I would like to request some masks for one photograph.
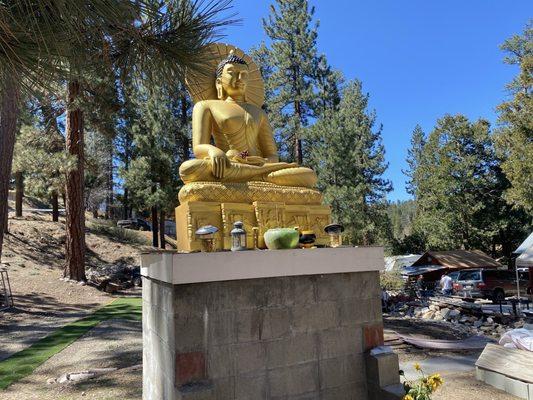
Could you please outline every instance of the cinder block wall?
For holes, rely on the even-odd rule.
[[[180,285],[173,286],[143,277],[144,388],[142,397],[146,400],[165,399],[218,399],[222,400],[243,399],[367,399],[367,391],[364,350],[382,343],[383,333],[378,272],[359,272],[355,273],[286,277]]]

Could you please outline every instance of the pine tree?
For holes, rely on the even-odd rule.
[[[326,56],[323,54],[317,58],[314,80],[317,98],[314,107],[314,115],[319,118],[324,115],[329,111],[333,111],[337,110],[341,100],[340,93],[344,82],[344,78],[341,72],[333,70],[331,66],[328,63]]]
[[[13,173],[24,176],[25,193],[41,200],[52,204],[52,220],[57,222],[59,217],[58,202],[58,197],[64,194],[65,174],[72,166],[73,160],[68,157],[64,149],[64,138],[61,133],[57,119],[64,111],[64,106],[59,100],[49,93],[40,93],[38,97],[32,98],[26,102],[21,115],[21,126],[15,147],[13,162]]]
[[[406,185],[406,191],[416,198],[416,194],[420,179],[418,175],[419,170],[418,167],[420,164],[423,153],[424,147],[426,141],[425,134],[419,124],[417,124],[412,132],[411,143],[411,147],[408,151],[408,155],[406,161],[408,165],[408,169],[406,171],[402,171],[408,178]]]
[[[85,178],[98,176],[104,179],[104,186],[97,184],[98,190],[95,192],[94,181],[89,184],[86,183],[86,188],[91,188],[93,192],[90,196],[85,196],[87,200],[91,198],[91,209],[96,217],[100,204],[93,203],[97,198],[93,195],[98,191],[100,197],[100,192],[103,188],[105,192],[104,200],[105,206],[104,216],[107,220],[111,216],[114,199],[114,169],[115,147],[114,141],[117,135],[117,122],[120,105],[117,84],[116,73],[108,63],[101,68],[96,70],[87,76],[83,83],[85,90],[83,105],[87,130],[93,130],[91,137],[87,136],[87,140],[94,138],[98,144],[98,148],[93,155],[97,157],[100,161],[105,160],[105,164],[93,163],[93,168],[98,164],[99,172],[94,170],[85,174]]]
[[[132,88],[132,101],[138,112],[138,117],[134,121],[132,128],[133,155],[127,170],[122,169],[121,174],[129,191],[130,201],[138,210],[151,211],[152,215],[153,239],[154,246],[164,247],[164,241],[159,239],[159,220],[164,229],[165,213],[172,212],[177,205],[177,193],[181,185],[178,169],[181,162],[189,157],[189,117],[191,106],[190,99],[182,97],[186,94],[182,85],[169,88],[152,84],[148,87],[143,85]]]
[[[502,49],[508,53],[505,62],[512,65],[519,65],[520,73],[507,87],[513,99],[503,103],[498,107],[500,128],[496,136],[496,146],[499,156],[503,158],[502,169],[512,185],[506,190],[506,197],[510,203],[523,208],[533,215],[533,94],[533,24],[529,23],[523,35],[517,35],[504,42]]]
[[[309,133],[314,145],[311,149],[310,162],[318,175],[318,187],[324,193],[325,203],[331,205],[334,218],[345,225],[347,236],[350,242],[360,244],[371,244],[390,239],[389,223],[386,211],[386,194],[392,190],[391,182],[382,177],[387,167],[384,157],[384,149],[381,139],[381,127],[374,129],[376,118],[375,112],[367,111],[369,95],[362,92],[362,84],[358,81],[352,81],[347,84],[343,91],[338,111],[329,113],[311,128]]]
[[[97,218],[102,204],[107,206],[107,202],[109,194],[109,166],[112,162],[111,155],[109,151],[110,141],[108,136],[102,134],[99,130],[91,129],[87,129],[86,133],[85,148],[84,195],[84,208],[92,212],[94,218]]]
[[[447,116],[439,120],[423,148],[423,153],[415,174],[419,179],[416,190],[417,210],[415,225],[417,231],[426,235],[430,249],[480,249],[489,240],[491,233],[485,221],[488,212],[487,199],[496,184],[495,169],[496,161],[489,131],[489,125],[484,119],[472,123],[463,115]]]
[[[304,152],[302,142],[303,128],[309,124],[309,118],[313,116],[315,97],[313,89],[313,81],[316,71],[316,44],[318,23],[313,23],[314,7],[309,7],[308,0],[276,0],[276,4],[271,6],[268,18],[263,20],[263,25],[266,33],[271,40],[271,47],[268,52],[269,64],[272,68],[272,73],[268,85],[272,95],[268,100],[271,122],[280,141],[280,149],[289,159],[302,164]]]

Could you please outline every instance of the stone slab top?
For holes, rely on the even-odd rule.
[[[384,269],[384,256],[382,247],[341,247],[335,248],[300,249],[286,250],[253,250],[237,252],[230,251],[207,253],[179,253],[175,251],[158,251],[141,253],[141,275],[153,279],[172,284],[183,284],[207,282],[264,278],[275,277],[373,271],[380,271]]]

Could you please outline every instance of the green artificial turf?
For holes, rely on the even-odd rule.
[[[19,352],[0,362],[0,390],[7,388],[10,384],[24,377],[29,375],[40,365],[48,359],[65,348],[85,333],[103,321],[114,318],[141,320],[142,315],[141,298],[120,298],[97,310],[90,315],[60,328],[44,338],[38,341],[31,346]]]

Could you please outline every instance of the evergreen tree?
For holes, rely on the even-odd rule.
[[[119,97],[121,104],[117,122],[117,135],[115,143],[118,163],[123,172],[127,172],[134,155],[133,131],[133,127],[136,121],[140,118],[139,113],[133,101],[135,96],[134,84],[129,76],[124,74],[119,81],[118,89],[119,93]],[[130,199],[130,190],[123,181],[123,193],[119,197],[123,206],[123,218],[127,219],[132,217],[132,205]]]
[[[68,157],[64,150],[64,138],[61,133],[61,128],[57,119],[64,111],[64,104],[59,100],[49,93],[39,93],[39,95],[31,98],[24,105],[20,120],[22,125],[16,141],[13,162],[13,171],[16,176],[24,176],[25,193],[37,198],[45,202],[50,202],[52,206],[52,221],[59,221],[58,197],[64,194],[65,174],[73,166],[73,160]]]
[[[97,218],[102,204],[108,205],[107,201],[109,194],[109,165],[112,164],[112,156],[109,151],[110,147],[110,138],[99,131],[94,129],[88,129],[86,133],[85,150],[84,193],[84,204],[86,209],[92,212],[94,218]]]
[[[400,240],[412,233],[412,226],[416,209],[416,202],[412,199],[407,201],[399,201],[388,204],[388,214],[391,224],[394,239]]]
[[[271,107],[269,107],[270,99],[274,99],[273,88],[275,84],[272,79],[272,76],[274,69],[270,55],[270,51],[263,41],[258,47],[253,47],[250,51],[250,55],[259,67],[264,82],[265,90],[265,101],[263,108],[269,115],[270,122],[276,122],[276,116],[271,111]]]
[[[420,172],[418,167],[419,167],[423,153],[424,147],[426,141],[425,134],[419,124],[417,124],[412,132],[411,143],[411,147],[408,151],[408,155],[406,160],[408,165],[408,171],[402,171],[408,178],[406,185],[406,192],[416,197],[417,188],[421,178],[418,174]]]
[[[328,113],[308,131],[314,145],[311,149],[310,162],[318,175],[318,187],[324,193],[325,203],[331,205],[334,218],[345,225],[348,240],[355,244],[370,244],[390,240],[389,223],[386,210],[386,194],[392,190],[391,182],[382,177],[387,167],[384,157],[384,148],[381,141],[381,127],[374,129],[376,118],[375,112],[367,111],[369,95],[362,92],[362,84],[358,81],[348,82],[343,91],[338,111]]]
[[[333,70],[328,63],[326,56],[323,54],[318,57],[314,79],[316,90],[316,102],[314,107],[315,111],[315,116],[318,117],[325,115],[329,111],[333,111],[337,110],[341,99],[340,94],[344,80],[344,78],[341,72]]]
[[[512,65],[519,65],[520,73],[507,87],[513,99],[503,103],[498,107],[500,128],[496,136],[496,144],[499,155],[503,158],[502,169],[512,185],[506,190],[506,197],[510,203],[523,208],[533,215],[533,94],[533,24],[529,23],[523,35],[517,35],[504,42],[502,49],[508,53],[505,62]]]
[[[184,98],[185,94],[183,86],[167,87],[152,84],[148,87],[144,85],[140,85],[133,89],[134,94],[131,99],[138,112],[138,116],[135,120],[132,127],[133,156],[130,161],[128,170],[122,169],[121,174],[129,191],[130,203],[138,209],[152,212],[152,224],[154,236],[153,245],[157,246],[159,241],[158,232],[159,228],[158,220],[162,221],[161,225],[164,229],[165,213],[172,212],[177,205],[177,193],[181,185],[178,169],[180,164],[189,157],[189,140],[190,136],[189,119],[191,104],[189,98]],[[163,239],[159,244],[164,247]]]
[[[272,43],[268,55],[268,62],[272,69],[268,84],[272,95],[268,100],[271,122],[280,142],[280,149],[289,159],[302,164],[304,152],[302,142],[303,128],[307,126],[313,113],[316,97],[313,90],[313,81],[316,74],[316,44],[318,23],[313,23],[314,7],[309,7],[308,0],[276,0],[276,4],[271,6],[269,18],[262,20],[265,31]]]
[[[428,245],[431,249],[481,249],[490,240],[491,232],[487,224],[487,216],[490,211],[487,207],[487,200],[497,182],[495,174],[496,161],[489,132],[489,125],[484,119],[472,123],[463,115],[447,116],[437,121],[437,125],[430,135],[423,149],[423,154],[415,174],[419,179],[417,183],[415,196],[417,201],[416,230],[427,237]]]
[[[85,182],[85,188],[91,190],[91,194],[85,196],[87,202],[90,198],[91,209],[96,217],[101,204],[96,204],[95,201],[101,197],[102,189],[105,194],[103,201],[105,205],[104,215],[106,219],[111,217],[111,210],[114,200],[114,169],[115,147],[114,141],[117,135],[117,122],[120,105],[118,93],[116,74],[111,65],[107,65],[87,75],[83,83],[85,90],[83,105],[87,129],[93,131],[91,135],[87,135],[87,140],[95,139],[98,149],[93,145],[92,164],[93,170],[85,174],[86,179],[91,179],[91,183]],[[94,180],[98,176],[98,185]],[[98,165],[99,171],[94,170]],[[98,159],[97,163],[94,157]]]

